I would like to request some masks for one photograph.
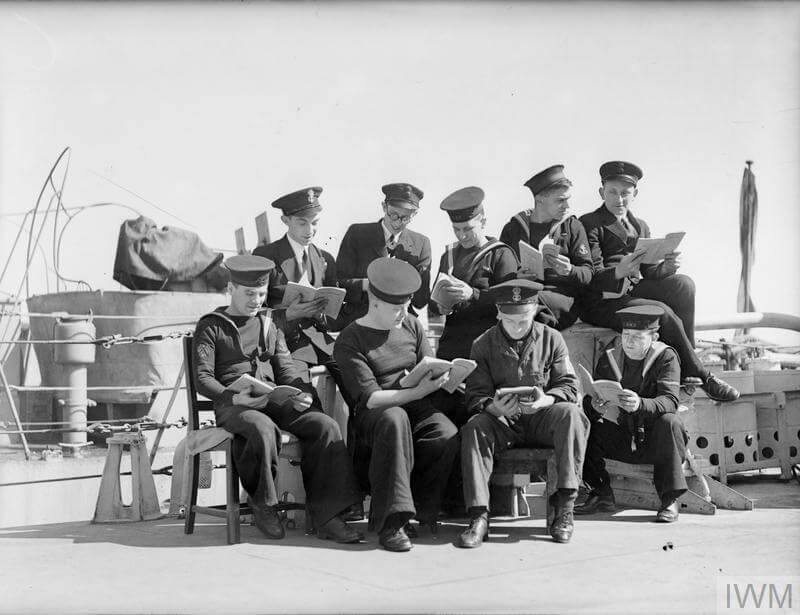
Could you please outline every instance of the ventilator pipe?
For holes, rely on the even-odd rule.
[[[86,343],[56,344],[53,349],[54,355],[54,362],[63,366],[63,374],[64,384],[68,387],[65,398],[58,401],[63,408],[63,419],[70,427],[82,431],[64,432],[64,441],[59,443],[65,456],[78,456],[82,448],[88,446],[86,429],[87,425],[87,407],[90,402],[87,397],[87,365],[95,362],[95,345]],[[83,342],[94,340],[96,331],[90,317],[71,317],[57,320],[54,326],[54,339],[76,342]]]
[[[718,315],[711,318],[697,319],[695,323],[695,330],[737,329],[757,327],[762,328],[780,328],[789,330],[800,331],[800,316],[790,314],[766,312],[743,312],[726,315]]]

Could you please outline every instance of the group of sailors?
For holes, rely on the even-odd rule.
[[[557,491],[549,498],[555,512],[548,529],[555,542],[569,542],[574,529],[574,515],[614,510],[615,503],[603,458],[654,464],[654,482],[662,503],[655,520],[669,522],[678,519],[678,499],[687,488],[682,469],[688,435],[676,415],[681,380],[701,387],[716,401],[733,401],[740,394],[708,371],[694,352],[694,284],[679,272],[679,252],[669,253],[658,265],[640,265],[633,254],[638,239],[650,237],[648,225],[631,211],[643,172],[630,162],[614,161],[600,165],[600,207],[580,218],[568,214],[571,184],[562,165],[551,166],[524,182],[533,195],[533,207],[512,217],[497,239],[487,236],[483,190],[474,186],[457,190],[441,201],[457,240],[441,257],[438,268],[453,281],[443,289],[448,301],[431,301],[431,249],[428,237],[409,228],[424,196],[422,190],[406,182],[384,185],[381,220],[349,226],[336,258],[312,243],[321,220],[320,186],[297,191],[273,201],[288,231],[279,240],[228,260],[230,303],[200,318],[193,339],[197,391],[214,401],[217,424],[233,433],[235,461],[260,531],[269,538],[283,538],[275,483],[282,429],[300,439],[307,510],[318,536],[346,544],[365,539],[349,522],[360,517],[365,492],[370,494],[369,525],[387,551],[408,551],[420,528],[435,529],[441,511],[458,500],[471,521],[455,542],[459,547],[478,547],[489,535],[489,480],[496,455],[513,446],[552,447],[557,467]],[[561,332],[578,319],[621,332],[596,365],[594,376],[620,382],[622,389],[614,403],[588,395],[578,399],[578,382]],[[443,389],[448,377],[429,372],[415,386],[403,388],[398,382],[432,351],[425,330],[414,314],[426,307],[446,320],[436,353],[440,359],[469,358],[478,365],[453,394]],[[310,380],[310,367],[325,365],[349,409],[347,446],[337,423],[324,413]],[[288,282],[345,288],[344,303],[336,319],[325,314],[325,298],[282,305]],[[244,373],[303,391],[281,405],[247,391],[235,393],[225,388]],[[544,259],[543,277],[520,267],[520,241],[539,247],[544,240],[557,246]],[[588,499],[575,506],[581,480],[591,488]],[[529,386],[525,395],[497,393],[500,388]],[[603,419],[612,405],[622,410],[617,421]]]

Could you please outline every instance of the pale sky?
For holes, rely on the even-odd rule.
[[[800,314],[800,179],[800,5],[796,3],[425,3],[131,3],[107,4],[0,4],[0,214],[31,209],[49,168],[66,145],[73,149],[63,201],[69,207],[110,200],[133,207],[162,225],[191,227],[213,248],[234,249],[234,229],[244,225],[250,249],[256,244],[253,220],[277,196],[311,185],[323,186],[324,216],[318,244],[334,253],[349,223],[378,219],[382,183],[408,180],[426,192],[413,227],[431,237],[435,262],[452,236],[447,217],[438,207],[443,197],[461,186],[478,185],[485,189],[490,233],[496,235],[512,214],[533,204],[523,181],[546,166],[562,162],[574,184],[571,212],[580,215],[599,206],[597,167],[607,159],[631,160],[645,170],[634,212],[648,222],[655,236],[684,229],[683,270],[698,282],[697,317],[735,312],[740,266],[738,218],[739,189],[745,160],[753,159],[760,202],[752,293],[758,310]],[[90,210],[76,217],[64,235],[60,266],[64,276],[88,280],[96,288],[119,289],[111,277],[118,229],[130,212],[119,207]],[[0,259],[5,262],[21,217],[0,217]],[[14,293],[20,280],[17,262],[0,289]],[[42,260],[37,256],[33,292],[45,292]],[[764,330],[763,337],[797,344],[797,337]],[[273,237],[283,232],[276,210],[268,210]],[[43,246],[52,266],[52,238],[45,234]]]

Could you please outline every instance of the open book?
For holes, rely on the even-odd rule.
[[[539,244],[538,249],[532,246],[523,240],[519,240],[519,251],[521,266],[521,272],[533,275],[540,280],[544,279],[545,260],[549,257],[557,257],[560,253],[559,247],[554,243],[550,237],[546,236]]]
[[[662,261],[667,254],[675,251],[685,235],[685,232],[668,233],[664,238],[639,238],[634,251],[646,250],[640,262],[643,264],[656,264]]]
[[[446,288],[450,286],[457,286],[463,284],[460,280],[444,272],[439,272],[434,283],[430,298],[442,307],[446,311],[451,309],[458,302],[447,294]]]
[[[602,419],[617,423],[618,422],[621,411],[617,403],[618,395],[623,389],[620,383],[612,380],[594,380],[589,372],[579,363],[577,373],[581,384],[581,388],[584,394],[593,396],[603,400],[605,413]]]
[[[404,388],[412,388],[418,385],[430,370],[436,378],[437,377],[449,372],[449,379],[441,388],[449,393],[453,393],[456,389],[474,370],[477,366],[476,362],[469,359],[457,358],[452,361],[426,356],[407,374],[400,381],[400,386]]]
[[[273,383],[262,381],[248,374],[244,374],[225,388],[229,390],[239,393],[239,392],[250,391],[253,396],[270,393],[269,401],[279,405],[282,404],[291,398],[303,392],[299,389],[288,385],[277,385]]]
[[[320,287],[318,288],[308,285],[289,281],[286,286],[282,303],[282,307],[288,307],[299,295],[302,302],[309,302],[321,297],[327,300],[323,313],[332,318],[338,317],[346,293],[346,289],[335,287]]]

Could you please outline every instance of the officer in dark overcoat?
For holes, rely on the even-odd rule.
[[[348,290],[339,320],[339,329],[367,313],[368,308],[367,289],[368,283],[366,274],[368,265],[377,258],[390,256],[405,261],[418,271],[422,283],[410,302],[414,309],[422,309],[428,302],[430,290],[431,248],[429,239],[424,235],[407,228],[418,211],[424,192],[410,183],[393,183],[382,186],[384,197],[382,204],[383,216],[378,222],[352,224],[347,230],[340,246],[336,261],[339,285]]]
[[[661,319],[661,338],[674,348],[680,358],[683,377],[697,380],[710,398],[720,401],[733,401],[739,397],[738,391],[705,368],[694,350],[695,285],[691,278],[677,272],[680,265],[680,252],[671,252],[659,264],[641,264],[635,251],[638,239],[650,237],[650,230],[647,224],[631,212],[630,208],[638,194],[638,183],[643,176],[642,170],[631,162],[611,161],[600,166],[601,185],[599,192],[604,204],[580,218],[586,231],[595,271],[591,287],[581,302],[580,318],[588,323],[619,330],[619,322],[615,313],[626,306],[657,305],[665,312]]]

